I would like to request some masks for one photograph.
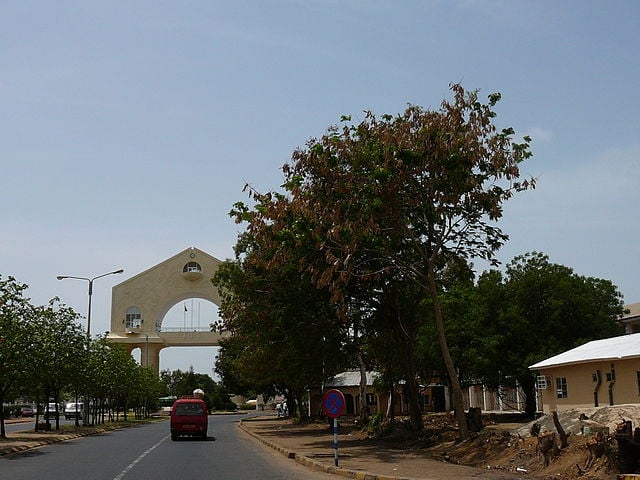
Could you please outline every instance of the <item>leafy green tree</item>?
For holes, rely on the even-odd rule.
[[[420,332],[425,320],[425,315],[429,314],[429,305],[422,300],[423,292],[414,282],[397,282],[384,286],[382,290],[371,294],[375,300],[372,318],[364,324],[363,339],[366,344],[366,350],[376,370],[382,374],[387,384],[397,384],[403,380],[405,387],[405,393],[412,425],[422,425],[422,411],[420,403],[419,380],[419,369],[416,350]]]
[[[80,371],[81,375],[80,383],[76,386],[79,392],[89,400],[89,405],[84,404],[84,409],[89,411],[92,415],[91,420],[94,423],[101,420],[109,403],[109,399],[113,388],[112,383],[117,380],[111,376],[113,356],[111,354],[111,348],[117,346],[102,337],[90,342],[87,354],[87,360]],[[97,416],[98,411],[103,415]],[[112,402],[110,406],[115,406]]]
[[[231,338],[223,341],[216,368],[228,388],[238,387],[271,395],[277,392],[286,395],[291,415],[304,415],[306,411],[300,408],[305,390],[308,385],[321,383],[324,376],[333,374],[343,359],[341,347],[345,336],[326,291],[316,289],[311,283],[308,274],[298,271],[299,258],[308,252],[308,243],[301,228],[291,219],[284,221],[286,213],[279,218],[278,229],[264,219],[276,217],[275,212],[285,212],[280,199],[274,204],[263,198],[256,211],[271,212],[263,216],[257,215],[249,223],[249,233],[241,237],[236,248],[238,260],[226,262],[219,267],[213,282],[220,288],[222,301],[220,313],[228,330],[233,334]]]
[[[475,284],[461,281],[449,287],[442,297],[443,310],[447,319],[446,328],[451,340],[450,348],[463,383],[481,379],[484,384],[494,388],[517,381],[526,394],[526,410],[529,415],[536,413],[534,377],[527,367],[538,361],[594,339],[604,338],[623,333],[618,319],[623,309],[621,295],[611,281],[577,275],[571,268],[551,263],[546,255],[533,252],[514,258],[507,267],[505,273],[494,269],[483,272]],[[419,357],[422,363],[440,370],[444,368],[429,342],[436,327],[427,323],[420,335]]]
[[[33,320],[30,326],[32,330],[29,345],[31,373],[30,377],[33,383],[42,395],[46,410],[50,401],[60,404],[60,394],[64,388],[73,383],[82,362],[85,357],[87,339],[78,322],[79,316],[72,308],[60,303],[58,298],[54,298],[47,305],[35,308]],[[56,417],[56,429],[59,429],[59,417]]]
[[[517,379],[525,391],[527,400],[526,411],[532,415],[535,411],[534,377],[527,366],[592,340],[610,337],[624,333],[619,319],[623,312],[622,296],[615,285],[608,280],[578,275],[571,268],[550,262],[548,257],[542,253],[532,252],[513,259],[507,267],[505,277],[494,271],[487,272],[479,278],[475,300],[481,306],[483,334],[479,337],[481,349],[485,352],[483,361],[477,365],[482,376],[494,384],[498,383],[497,373]]]
[[[199,389],[203,390],[205,395],[205,402],[210,410],[235,410],[235,405],[230,399],[229,395],[223,386],[216,383],[212,377],[206,374],[199,373],[195,373],[192,366],[188,371],[176,370],[173,371],[165,370],[161,372],[160,379],[162,386],[162,394],[166,396],[174,396],[178,397],[186,395],[192,395],[194,390]]]
[[[132,393],[130,398],[131,406],[134,410],[136,418],[148,418],[152,412],[157,410],[159,406],[158,400],[162,393],[163,386],[153,369],[136,364],[134,368],[133,375],[134,379]]]
[[[124,412],[124,420],[127,421],[129,408],[134,406],[135,399],[139,392],[135,391],[139,386],[139,380],[136,374],[137,370],[141,368],[133,358],[121,345],[109,343],[106,353],[106,362],[99,373],[104,378],[104,382],[108,387],[106,394],[106,398],[110,405],[116,406],[118,410]]]
[[[24,296],[24,291],[28,288],[26,284],[21,284],[12,277],[4,279],[0,276],[0,407],[3,405],[11,389],[25,379],[29,368],[29,357],[26,353],[28,349],[30,332],[29,322],[31,317],[32,307]],[[4,419],[4,409],[0,408],[0,438],[6,438]]]
[[[313,229],[310,235],[325,258],[310,257],[306,266],[317,286],[331,290],[333,300],[342,301],[349,294],[352,283],[369,283],[373,289],[387,278],[411,280],[421,286],[425,296],[431,297],[438,340],[452,389],[452,397],[461,438],[467,438],[468,434],[461,387],[448,345],[441,302],[443,268],[451,258],[480,258],[495,262],[494,253],[508,238],[494,223],[502,216],[502,203],[516,192],[534,187],[534,180],[520,180],[519,163],[530,157],[528,137],[519,144],[513,140],[514,130],[506,127],[499,132],[493,122],[496,115],[493,108],[500,98],[499,94],[490,95],[487,104],[480,103],[477,92],[466,92],[461,85],[453,84],[453,102],[445,100],[437,112],[410,105],[404,113],[395,117],[386,114],[380,119],[369,111],[357,126],[347,122],[343,128],[332,127],[319,139],[311,139],[304,148],[294,151],[291,165],[284,165],[285,185],[291,198],[290,203],[298,218],[305,219]]]
[[[208,392],[206,392],[207,401],[210,402],[211,408],[212,410],[223,411],[234,411],[237,407],[231,399],[230,394],[222,384],[215,383],[212,389]]]

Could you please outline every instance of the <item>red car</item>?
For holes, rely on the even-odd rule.
[[[34,410],[29,406],[22,406],[17,409],[15,413],[16,417],[33,417],[34,415]]]
[[[171,410],[170,425],[171,436],[172,440],[176,440],[181,436],[198,436],[203,439],[207,439],[208,425],[208,413],[206,404],[202,399],[190,397],[188,398],[183,397],[174,402]]]

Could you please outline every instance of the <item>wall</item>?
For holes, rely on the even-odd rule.
[[[543,413],[550,414],[553,410],[561,411],[569,409],[578,409],[596,406],[596,397],[594,393],[597,389],[597,406],[602,406],[640,403],[640,397],[638,381],[638,372],[640,372],[640,359],[615,359],[617,360],[595,362],[551,368],[540,371],[539,374],[551,377],[551,387],[542,391]],[[567,378],[567,398],[557,398],[556,378]],[[594,377],[598,371],[601,380],[599,386]]]

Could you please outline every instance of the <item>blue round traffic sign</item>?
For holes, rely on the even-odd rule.
[[[346,403],[345,398],[341,391],[336,389],[333,389],[326,392],[323,398],[323,408],[326,415],[332,418],[336,418],[340,416],[344,413],[346,407]]]

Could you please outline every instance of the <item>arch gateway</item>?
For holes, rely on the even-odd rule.
[[[111,329],[107,337],[111,341],[124,345],[131,354],[135,348],[140,348],[142,365],[152,368],[159,374],[159,353],[164,348],[174,346],[217,346],[222,338],[228,335],[210,331],[210,326],[163,329],[162,322],[168,311],[175,305],[182,301],[193,298],[205,299],[220,307],[220,297],[217,289],[210,280],[222,262],[204,251],[190,247],[172,257],[113,287],[112,294]]]

